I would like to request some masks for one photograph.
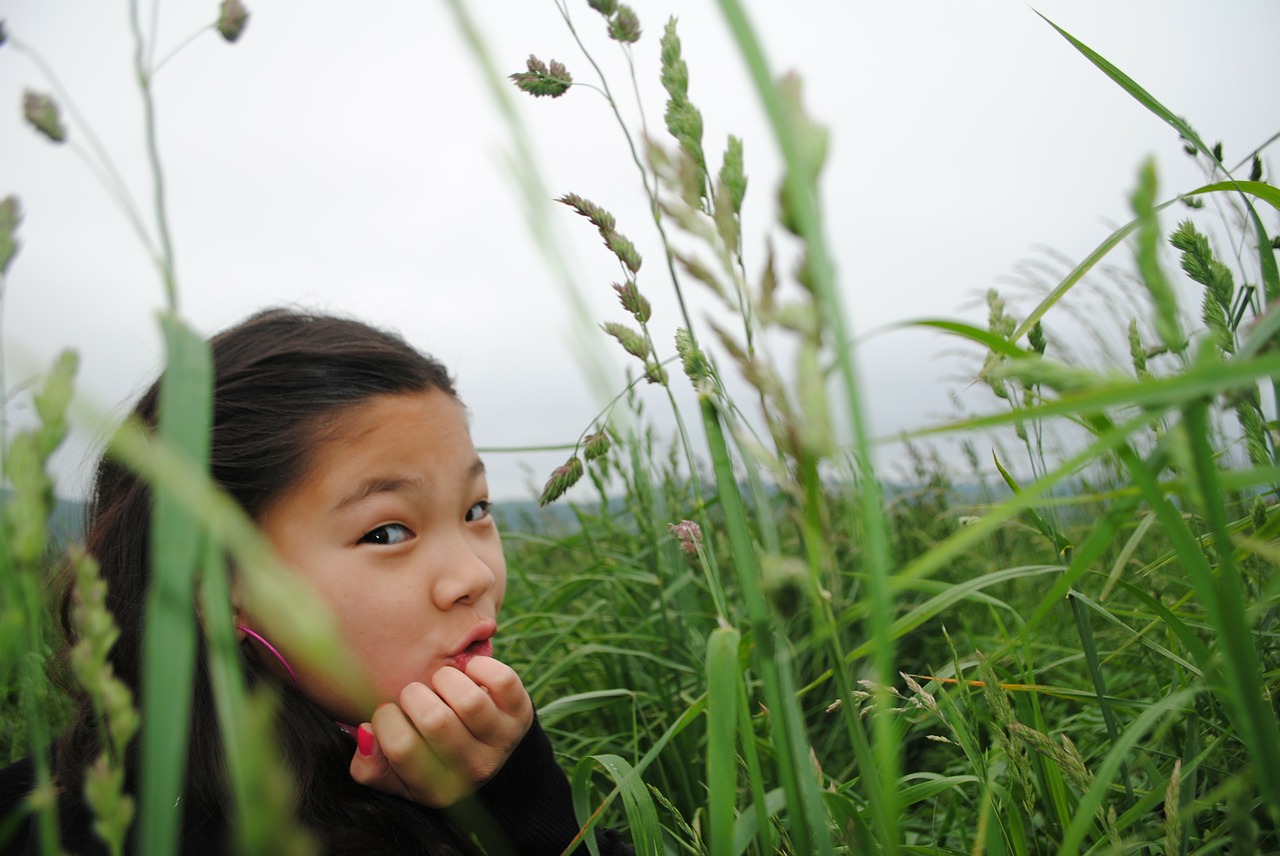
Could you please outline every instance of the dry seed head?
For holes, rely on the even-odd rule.
[[[669,524],[668,531],[679,542],[681,550],[690,555],[697,555],[698,549],[702,543],[703,538],[700,526],[694,521],[685,519],[677,523]]]
[[[624,43],[634,43],[638,41],[641,35],[641,27],[636,13],[629,6],[618,4],[616,9],[609,21],[609,38]]]
[[[52,142],[61,143],[66,141],[67,131],[61,120],[57,105],[49,95],[25,89],[23,99],[23,114],[27,122]]]
[[[249,13],[245,7],[237,0],[223,0],[220,6],[220,11],[217,28],[222,37],[229,43],[234,43],[240,38],[247,24]]]
[[[11,262],[20,247],[20,243],[15,236],[22,219],[22,213],[20,204],[16,196],[10,195],[0,202],[0,275],[6,273]]]
[[[651,306],[645,297],[640,293],[634,280],[627,280],[625,284],[613,284],[612,287],[619,296],[621,304],[636,320],[642,324],[646,323],[651,317]]]
[[[933,695],[928,692],[910,675],[900,672],[907,686],[927,709],[935,713],[939,713],[939,708]]]
[[[573,85],[572,77],[563,64],[553,59],[549,67],[532,53],[526,61],[527,71],[509,75],[509,79],[513,81],[518,88],[536,97],[548,97],[555,98],[564,94]]]

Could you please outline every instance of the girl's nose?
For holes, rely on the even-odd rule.
[[[490,563],[495,560],[479,550],[464,537],[459,537],[451,548],[440,554],[441,565],[437,572],[432,591],[432,597],[437,608],[444,610],[458,604],[473,604],[491,589],[497,581],[497,575]]]

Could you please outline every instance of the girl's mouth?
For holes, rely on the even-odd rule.
[[[491,638],[483,638],[475,641],[467,645],[462,651],[449,657],[449,661],[459,669],[464,671],[468,662],[475,657],[493,657],[493,647]]]

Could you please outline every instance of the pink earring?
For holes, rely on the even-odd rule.
[[[278,650],[260,634],[249,628],[242,625],[236,625],[236,629],[243,632],[248,636],[254,639],[267,649],[284,666],[291,678],[295,687],[299,686],[295,671],[288,662]]]

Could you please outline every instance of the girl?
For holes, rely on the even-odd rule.
[[[272,631],[232,595],[247,682],[273,682],[282,698],[277,725],[281,750],[298,783],[298,817],[330,853],[467,854],[479,839],[492,853],[559,854],[578,833],[568,786],[517,674],[493,656],[507,568],[490,510],[484,468],[469,437],[466,413],[443,366],[389,334],[349,320],[272,309],[214,337],[212,476],[258,524],[284,561],[329,602],[345,644],[384,703],[370,711],[271,641]],[[150,501],[148,488],[128,470],[104,457],[98,470],[86,526],[86,549],[98,559],[121,635],[110,656],[116,672],[137,693],[148,564]],[[183,807],[183,853],[223,853],[231,850],[225,763],[203,651],[196,676]],[[92,706],[83,696],[54,750],[64,849],[98,853],[90,818],[80,799],[85,768],[100,753]],[[0,774],[0,818],[31,786],[31,765],[27,761]],[[155,425],[158,383],[144,395],[133,412],[145,423]],[[597,836],[603,853],[630,853],[613,832]],[[61,597],[60,622],[71,646],[70,592]],[[33,823],[8,846],[37,848]],[[472,829],[458,817],[484,817]]]

